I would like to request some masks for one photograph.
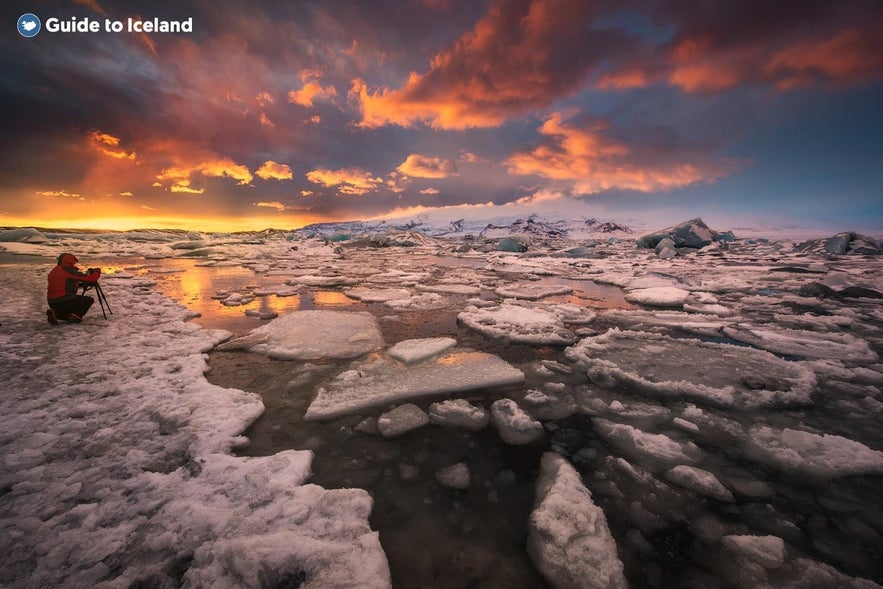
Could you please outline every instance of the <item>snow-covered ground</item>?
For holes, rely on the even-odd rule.
[[[258,393],[209,384],[210,351],[221,346],[247,359],[261,353],[303,371],[289,385],[308,400],[307,419],[334,420],[353,414],[358,435],[394,447],[427,431],[496,438],[498,444],[540,455],[522,474],[536,480],[536,506],[524,519],[525,553],[552,586],[571,586],[588,576],[585,586],[877,587],[882,582],[883,508],[879,493],[883,476],[883,277],[879,255],[828,254],[819,246],[784,241],[740,240],[665,253],[635,247],[636,236],[617,226],[609,239],[555,235],[562,225],[512,224],[526,252],[500,250],[504,229],[444,238],[404,233],[367,239],[320,232],[194,235],[159,232],[116,234],[9,234],[0,244],[0,360],[3,366],[0,495],[0,585],[12,587],[411,587],[426,580],[399,576],[383,534],[368,523],[383,480],[370,488],[324,489],[309,482],[321,454],[278,447],[269,456],[242,456],[246,430],[265,410]],[[43,315],[46,274],[61,251],[74,251],[85,264],[107,268],[101,283],[114,312],[105,322],[97,303],[83,324],[50,326]],[[502,468],[488,483],[468,454],[428,478],[463,505],[475,496],[494,502],[512,477]],[[209,294],[200,281],[227,268],[231,277]],[[622,288],[617,304],[597,299],[597,284]],[[494,571],[469,569],[461,575],[494,586]],[[395,470],[404,481],[419,475],[420,465],[408,461]]]

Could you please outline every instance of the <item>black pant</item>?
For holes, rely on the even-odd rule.
[[[65,297],[63,300],[57,300],[49,302],[49,306],[55,311],[58,319],[67,319],[72,312],[81,318],[85,315],[94,302],[94,297],[82,295],[74,295],[70,298]]]

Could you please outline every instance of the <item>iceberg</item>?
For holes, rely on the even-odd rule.
[[[669,248],[675,247],[680,248],[693,248],[698,249],[706,246],[720,239],[720,234],[707,226],[699,217],[679,224],[638,238],[636,244],[637,248],[647,248],[652,249],[665,239],[669,239],[671,243],[666,242]]]

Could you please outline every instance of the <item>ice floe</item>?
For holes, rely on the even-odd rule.
[[[481,406],[477,406],[464,399],[452,399],[445,401],[431,404],[429,408],[429,417],[431,422],[438,425],[460,427],[472,430],[480,430],[488,425],[490,418],[489,412]]]
[[[728,337],[780,354],[812,358],[832,358],[862,362],[877,361],[877,354],[870,349],[866,341],[849,334],[825,333],[803,330],[796,330],[740,324],[722,329]]]
[[[611,535],[605,515],[593,500],[591,492],[586,488],[575,469],[563,458],[553,453],[545,453],[541,460],[541,472],[538,480],[535,505],[530,517],[528,541],[528,551],[537,567],[554,587],[579,587],[589,589],[620,589],[628,586],[623,573],[623,565],[619,558],[616,544]]]
[[[545,430],[540,422],[534,419],[527,413],[512,399],[501,399],[494,402],[491,406],[491,419],[503,441],[511,445],[521,445],[533,443],[543,438],[545,434]]]
[[[632,426],[600,418],[592,418],[592,424],[604,440],[613,445],[625,454],[652,471],[667,469],[680,465],[694,465],[700,461],[702,452],[695,444],[689,441],[679,441],[662,434],[648,433]]]
[[[272,358],[285,359],[349,358],[359,356],[383,346],[383,339],[376,318],[368,312],[318,311],[297,311],[274,319],[266,325],[257,328],[245,335],[222,344],[218,349],[227,350],[245,349],[266,354]]]
[[[730,345],[704,342],[661,335],[612,329],[599,336],[586,338],[566,350],[565,355],[584,369],[592,382],[604,388],[627,387],[648,394],[671,397],[684,397],[718,406],[737,408],[751,408],[809,403],[816,383],[815,374],[808,366],[783,360],[765,351]]]
[[[566,345],[576,341],[576,335],[564,326],[562,319],[553,313],[540,308],[532,308],[509,304],[503,304],[495,307],[485,308],[469,307],[458,315],[458,321],[490,337],[507,339],[513,342],[537,345],[549,344]]]
[[[417,339],[405,340],[396,344],[387,350],[389,356],[407,364],[423,361],[439,354],[457,345],[457,341],[452,338],[421,338]]]
[[[756,425],[750,429],[744,443],[744,453],[748,457],[788,473],[806,476],[816,480],[824,480],[851,475],[872,474],[883,475],[883,452],[874,450],[860,443],[841,436],[830,434],[821,434],[788,428],[781,430],[762,425]]]
[[[524,379],[524,373],[498,357],[482,352],[455,349],[429,360],[405,366],[385,355],[359,362],[319,390],[304,417],[308,420],[317,420],[355,413],[363,409],[392,402],[432,395],[448,394],[489,387],[521,383]]]

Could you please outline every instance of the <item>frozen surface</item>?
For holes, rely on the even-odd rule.
[[[728,535],[720,539],[723,547],[758,564],[767,569],[774,569],[782,566],[785,559],[785,544],[782,538],[774,536]]]
[[[632,290],[625,295],[626,300],[630,302],[653,306],[668,307],[682,307],[690,295],[689,291],[674,287],[651,287]]]
[[[783,360],[767,352],[748,348],[640,332],[612,329],[599,336],[586,338],[566,350],[566,356],[587,372],[588,376],[596,385],[610,389],[626,385],[643,393],[661,396],[686,397],[712,405],[736,408],[754,408],[762,406],[781,406],[809,403],[816,380],[814,372],[807,366]]]
[[[604,440],[615,446],[634,460],[652,471],[656,471],[674,467],[678,465],[689,465],[698,463],[701,458],[701,450],[693,443],[689,441],[679,441],[662,434],[648,433],[630,425],[613,422],[609,420],[593,417],[592,422],[595,428]]]
[[[387,350],[388,356],[408,364],[425,360],[441,353],[457,345],[457,341],[452,338],[421,338],[402,341],[396,344]]]
[[[723,485],[712,473],[695,467],[684,465],[679,465],[665,472],[664,477],[668,480],[698,493],[712,497],[721,501],[729,502],[733,502],[734,498],[732,492]]]
[[[431,404],[429,410],[429,416],[432,423],[445,426],[463,427],[472,430],[480,430],[488,425],[490,418],[489,412],[481,406],[477,406],[464,399],[453,399]]]
[[[841,436],[829,434],[820,434],[787,428],[783,430],[758,425],[752,428],[746,441],[746,454],[759,461],[781,469],[823,480],[843,476],[866,474],[883,474],[883,452],[874,450],[858,442]]]
[[[377,420],[377,425],[380,432],[384,437],[394,437],[423,426],[429,423],[429,417],[424,411],[415,405],[407,403],[395,408],[381,415]]]
[[[249,334],[232,340],[219,347],[226,350],[245,349],[266,354],[273,358],[288,359],[350,358],[359,356],[383,346],[383,339],[376,319],[370,313],[335,311],[297,311],[273,320],[266,325],[252,330]]]
[[[281,585],[302,579],[305,587],[349,586],[390,587],[389,569],[376,532],[368,527],[372,499],[363,489],[330,490],[304,484],[311,471],[311,452],[287,450],[267,457],[236,458],[229,451],[243,442],[242,431],[264,411],[258,395],[208,384],[203,374],[208,369],[205,352],[228,335],[184,321],[192,315],[176,303],[129,280],[106,278],[103,289],[116,312],[107,322],[93,311],[82,324],[53,326],[34,320],[42,315],[42,301],[10,292],[8,284],[44,293],[44,273],[28,273],[0,283],[6,305],[0,335],[4,381],[0,404],[4,425],[0,440],[0,483],[5,491],[0,502],[0,552],[4,556],[0,584],[9,587],[128,587],[146,583],[152,586],[257,586],[260,577]]]
[[[571,293],[573,289],[567,286],[546,285],[531,283],[519,283],[498,287],[494,292],[501,297],[532,300],[536,300],[547,297]]]
[[[867,362],[877,360],[877,354],[870,349],[866,341],[846,333],[821,333],[812,331],[738,325],[722,329],[725,334],[735,340],[745,342],[779,354],[812,358],[840,359]]]
[[[504,442],[511,445],[523,445],[538,441],[545,435],[545,431],[541,423],[533,418],[522,409],[518,405],[513,399],[500,399],[491,405],[491,418],[501,437]]]
[[[554,587],[580,587],[588,589],[615,589],[628,587],[623,572],[623,565],[618,556],[616,544],[611,535],[604,513],[594,502],[591,493],[582,482],[578,473],[566,460],[554,453],[547,453],[542,456],[540,477],[537,482],[536,503],[530,518],[528,538],[528,551],[535,563]]]
[[[573,332],[565,327],[562,319],[553,313],[540,308],[532,308],[509,304],[503,304],[495,307],[482,309],[471,307],[458,315],[458,320],[467,326],[493,338],[502,338],[510,341],[537,345],[550,344],[569,344],[577,340]]]
[[[521,383],[524,379],[524,373],[498,357],[482,352],[453,350],[432,360],[405,366],[386,356],[374,358],[359,363],[343,373],[319,390],[305,416],[307,420],[324,419],[357,412],[362,409],[391,402],[417,398],[429,395],[447,394],[489,387]]]

